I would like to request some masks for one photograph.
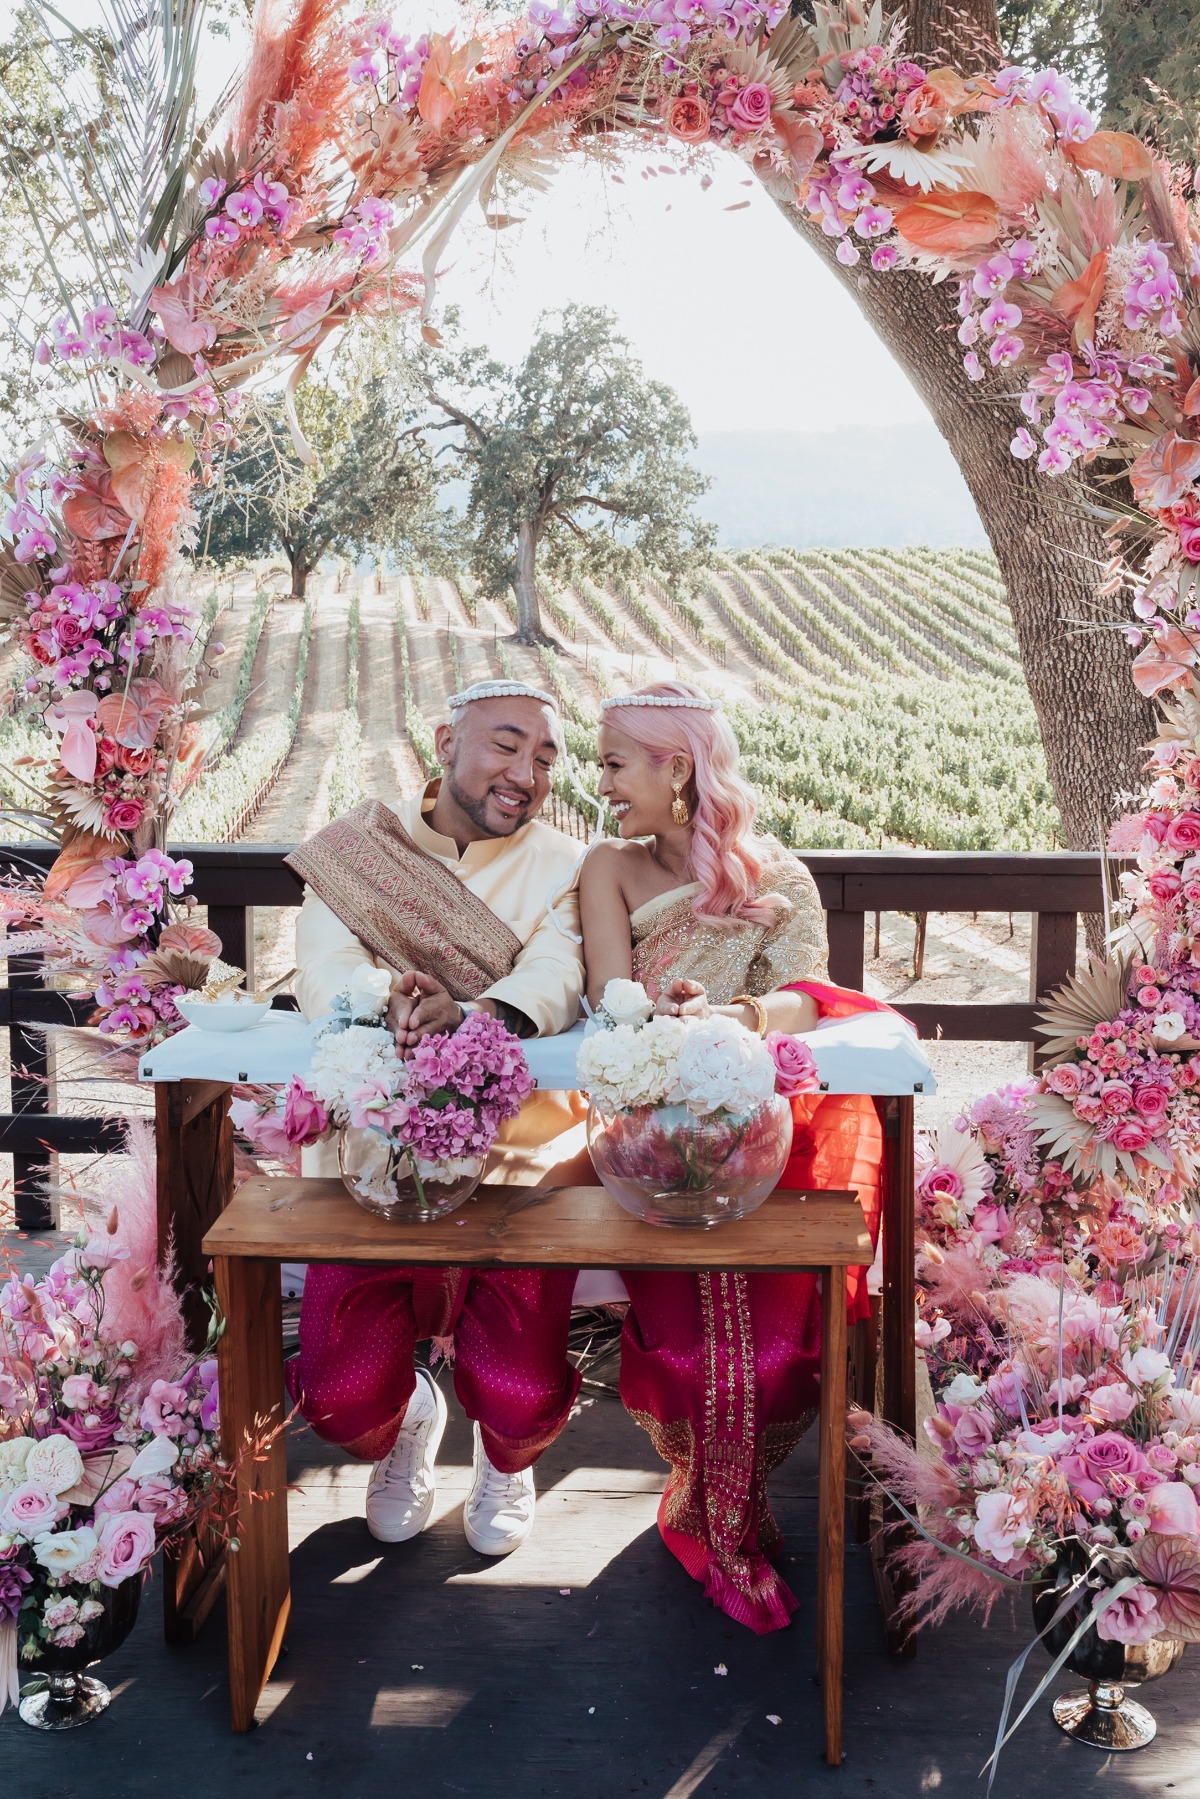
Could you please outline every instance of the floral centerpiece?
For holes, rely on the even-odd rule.
[[[626,1209],[653,1223],[709,1226],[756,1209],[776,1185],[791,1147],[791,1096],[818,1086],[812,1053],[796,1039],[777,1032],[761,1040],[734,1020],[720,1015],[702,1019],[657,1014],[641,983],[615,980],[607,984],[593,1026],[578,1054],[578,1078],[590,1097],[588,1148],[601,1181]]]
[[[473,1193],[503,1122],[515,1117],[534,1084],[517,1038],[487,1013],[471,1013],[455,1032],[427,1036],[402,1057],[386,1019],[392,976],[385,970],[364,964],[334,1001],[330,1018],[316,1034],[311,1068],[270,1099],[234,1101],[234,1121],[263,1154],[284,1156],[338,1133],[340,1166],[347,1189],[364,1208],[392,1218],[407,1213],[432,1219],[454,1209]]]
[[[23,1715],[57,1728],[90,1715],[107,1703],[107,1690],[92,1680],[84,1691],[74,1674],[114,1646],[133,1622],[142,1578],[155,1552],[204,1519],[221,1518],[231,1493],[228,1469],[219,1456],[216,1364],[208,1345],[197,1357],[187,1351],[179,1302],[166,1271],[136,1265],[117,1211],[104,1231],[82,1235],[42,1278],[12,1276],[0,1290],[0,1709],[18,1697],[18,1667],[50,1676],[50,1693],[23,1704]],[[146,1150],[140,1165],[152,1175],[152,1152]]]

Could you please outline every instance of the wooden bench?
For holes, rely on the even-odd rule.
[[[337,1180],[255,1178],[243,1185],[203,1239],[227,1323],[218,1348],[223,1450],[232,1459],[269,1423],[282,1422],[284,1394],[279,1263],[286,1261],[456,1265],[483,1268],[628,1268],[642,1270],[812,1271],[822,1276],[821,1405],[819,1427],[819,1562],[817,1576],[817,1661],[823,1696],[825,1759],[834,1766],[841,1762],[847,1333],[845,1269],[872,1260],[872,1245],[857,1198],[849,1193],[778,1191],[752,1216],[705,1233],[639,1224],[599,1187],[535,1190],[484,1186],[460,1211],[434,1223],[405,1225],[381,1220],[357,1206]],[[238,1550],[226,1563],[232,1725],[237,1732],[251,1729],[258,1700],[279,1652],[290,1609],[285,1441],[281,1430],[263,1456],[243,1456],[238,1475]]]

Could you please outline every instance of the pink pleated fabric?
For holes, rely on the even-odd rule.
[[[621,1395],[632,1416],[645,1428],[672,1470],[657,1514],[662,1540],[717,1606],[759,1634],[786,1626],[797,1602],[770,1560],[784,1545],[767,1497],[767,1474],[787,1457],[811,1421],[819,1404],[820,1300],[817,1277],[804,1274],[649,1274],[622,1270],[631,1301],[622,1339]],[[874,1102],[868,1097],[817,1094],[793,1101],[793,1144],[782,1187],[857,1191],[874,1243],[877,1239],[881,1207],[882,1127]],[[866,996],[812,983],[796,984],[813,995],[823,1016],[877,1008]],[[867,1315],[866,1269],[849,1271],[849,1318]]]
[[[312,1265],[308,1271],[301,1311],[299,1356],[288,1366],[288,1388],[315,1433],[365,1461],[379,1461],[392,1450],[415,1386],[414,1351],[418,1341],[433,1337],[454,1339],[454,1388],[468,1416],[479,1422],[488,1459],[504,1473],[530,1468],[566,1424],[580,1382],[566,1355],[574,1272],[566,1270],[526,1271]]]

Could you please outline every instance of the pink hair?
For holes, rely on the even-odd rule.
[[[695,771],[686,796],[693,818],[692,873],[701,886],[692,907],[697,917],[711,919],[733,918],[766,926],[776,923],[788,904],[778,894],[758,894],[763,865],[760,843],[753,830],[756,807],[755,793],[739,773],[739,751],[731,726],[722,712],[681,707],[617,706],[606,708],[603,720],[629,737],[656,763],[664,763],[677,753],[691,757]],[[637,690],[640,696],[698,699],[709,697],[692,684],[674,680],[655,683]]]

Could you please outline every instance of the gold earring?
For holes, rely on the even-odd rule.
[[[672,784],[674,797],[671,807],[671,816],[676,825],[683,826],[690,822],[691,814],[687,804],[681,796],[682,782],[676,782]]]

